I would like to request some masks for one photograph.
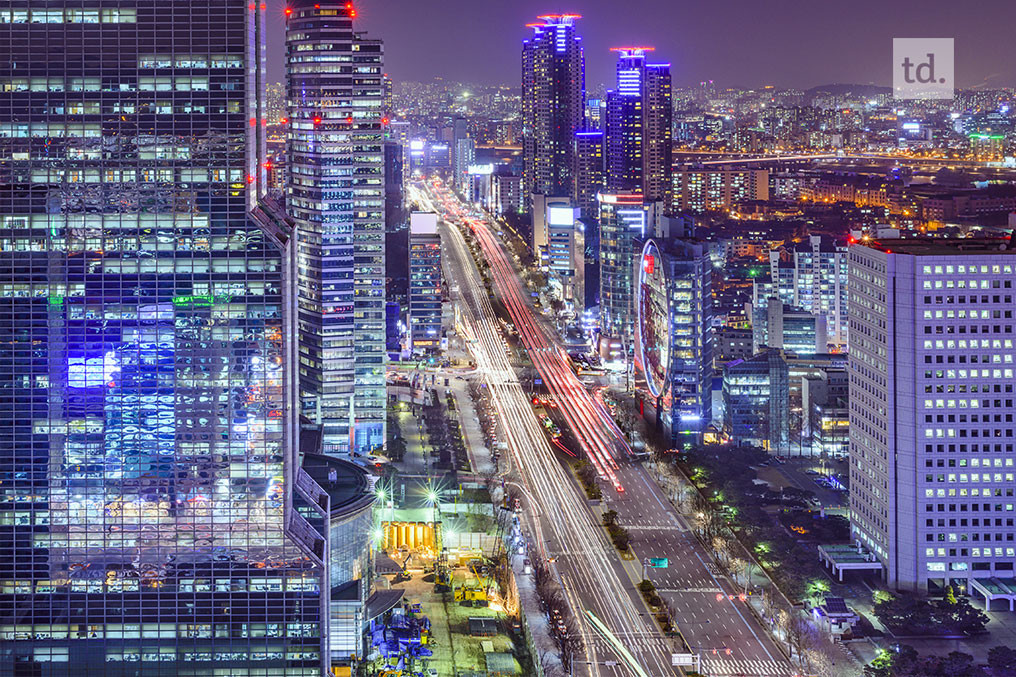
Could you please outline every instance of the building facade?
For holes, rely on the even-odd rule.
[[[711,264],[706,243],[689,239],[657,240],[651,237],[645,243],[635,263],[637,267],[636,322],[637,328],[635,362],[645,384],[644,399],[655,413],[655,423],[676,448],[689,448],[699,443],[712,418],[712,385],[713,363],[710,329],[712,321]]]
[[[674,168],[672,177],[673,187],[671,212],[689,212],[720,211],[729,210],[738,202],[753,201],[767,201],[769,197],[769,179],[767,170],[692,166],[680,166]]]
[[[850,501],[853,536],[883,563],[888,584],[900,589],[937,590],[951,583],[970,590],[977,578],[1012,578],[1016,551],[1013,541],[1014,467],[1013,383],[1016,355],[1013,286],[1016,281],[1016,257],[1010,240],[964,239],[956,240],[894,240],[849,248],[850,324],[851,343],[849,361]]]
[[[382,447],[385,439],[385,326],[384,101],[382,44],[353,31],[355,11],[350,2],[295,0],[287,7],[287,79],[290,107],[287,208],[298,229],[300,268],[301,397],[303,414],[323,425],[323,449],[325,454],[363,454]]]
[[[544,15],[528,26],[534,34],[522,44],[522,120],[524,172],[523,177],[523,191],[527,211],[531,210],[531,197],[534,193],[549,196],[565,196],[573,194],[574,134],[582,128],[585,111],[585,67],[583,47],[574,25],[578,15]]]
[[[264,9],[239,0],[212,2],[83,2],[9,3],[0,11],[0,40],[9,54],[0,65],[5,90],[0,111],[0,185],[0,348],[5,375],[0,393],[0,512],[0,675],[266,674],[318,676],[326,667],[325,519],[307,498],[313,480],[298,488],[296,405],[295,237],[279,211],[265,198]]]
[[[827,339],[830,347],[840,350],[846,350],[848,341],[848,268],[846,244],[839,244],[824,236],[811,235],[807,242],[797,243],[787,249],[770,251],[770,274],[774,292],[787,304],[825,318]]]
[[[669,64],[647,64],[647,54],[652,47],[615,48],[618,55],[616,88],[608,94],[606,114],[606,184],[609,191],[641,193],[647,201],[662,201],[669,206],[672,187],[672,102],[670,68]]]
[[[583,218],[596,218],[598,211],[597,195],[604,190],[606,185],[604,135],[604,131],[580,131],[575,134],[575,165],[573,199]]]
[[[786,453],[790,446],[790,378],[788,365],[779,349],[769,349],[747,359],[731,362],[724,366],[722,387],[724,416],[724,432],[734,445],[763,448],[773,454]]]
[[[624,361],[630,356],[633,345],[635,312],[634,303],[634,272],[641,248],[641,244],[652,231],[658,205],[645,203],[641,195],[632,193],[622,194],[610,194],[604,193],[599,195],[599,231],[600,275],[599,283],[600,331],[602,341],[619,343],[610,351],[621,350],[620,356]]]
[[[437,213],[413,212],[410,217],[408,317],[410,349],[413,353],[426,354],[436,352],[440,347],[442,331],[442,288],[441,241],[437,229]]]

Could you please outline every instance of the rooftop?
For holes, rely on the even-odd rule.
[[[319,454],[305,454],[302,466],[303,470],[315,480],[330,497],[331,512],[334,517],[370,507],[375,499],[375,494],[370,489],[368,472],[354,463],[333,457]]]
[[[954,255],[959,256],[968,255],[973,253],[1011,255],[1016,254],[1016,248],[1011,238],[927,238],[923,239],[894,239],[867,242],[862,245],[887,253],[904,254],[915,256],[943,256]]]

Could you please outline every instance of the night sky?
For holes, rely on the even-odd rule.
[[[803,88],[832,83],[891,85],[891,46],[893,37],[953,37],[956,42],[956,77],[959,86],[1016,86],[1016,56],[1012,31],[1016,25],[1016,0],[773,0],[474,0],[358,0],[358,27],[385,41],[387,71],[397,81],[429,81],[436,76],[464,82],[520,84],[520,41],[530,32],[523,27],[539,14],[564,12],[583,14],[578,26],[585,43],[588,88],[611,79],[614,59],[608,48],[626,45],[656,46],[655,59],[671,63],[675,87],[692,86],[704,79],[713,79],[718,87],[768,85]],[[274,79],[282,81],[284,64],[282,1],[269,2],[270,27],[269,54]]]

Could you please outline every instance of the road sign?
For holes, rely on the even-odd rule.
[[[672,656],[672,666],[679,667],[683,667],[696,665],[697,662],[695,654],[680,654],[674,653]]]
[[[657,568],[665,569],[669,567],[669,558],[648,558],[646,561],[646,565],[650,567]]]

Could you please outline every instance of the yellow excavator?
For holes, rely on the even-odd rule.
[[[488,602],[488,593],[491,583],[489,576],[485,572],[485,566],[481,560],[471,560],[468,566],[475,579],[472,584],[460,586],[454,589],[454,600],[458,602],[471,602],[475,606],[487,606]]]

